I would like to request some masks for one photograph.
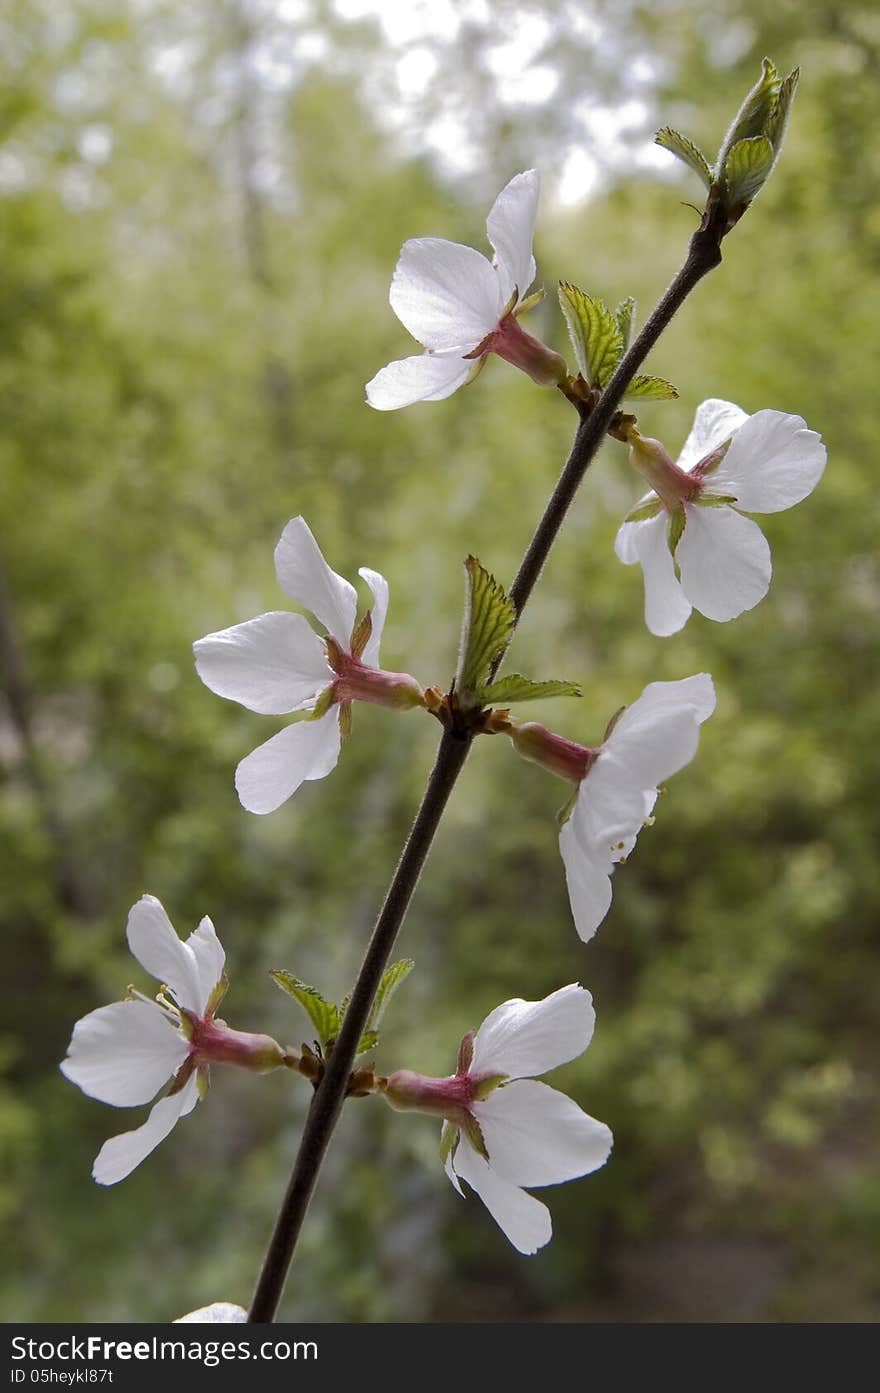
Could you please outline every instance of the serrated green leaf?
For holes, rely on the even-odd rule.
[[[668,400],[677,398],[679,393],[676,387],[667,380],[660,377],[649,375],[636,375],[631,381],[624,394],[624,400]]]
[[[687,165],[702,181],[708,191],[712,182],[712,172],[707,160],[700,149],[684,135],[666,125],[656,133],[654,139],[655,143],[667,150]]]
[[[637,308],[636,300],[631,296],[627,296],[616,308],[614,314],[623,342],[625,352],[629,346],[635,325]]]
[[[648,501],[637,505],[626,515],[624,522],[630,523],[648,520],[658,515],[663,506],[661,500],[656,497]]]
[[[498,704],[505,705],[509,703],[556,697],[579,697],[583,695],[582,689],[578,684],[563,680],[533,681],[518,674],[509,674],[503,678],[479,690],[478,694],[482,704]]]
[[[610,378],[624,351],[624,340],[617,319],[600,298],[592,296],[570,283],[561,282],[559,288],[559,300],[568,328],[573,348],[581,374],[592,385],[604,386]]]
[[[775,160],[773,145],[765,135],[740,140],[732,146],[724,167],[724,171],[729,205],[735,207],[750,204],[767,179]]]
[[[466,581],[465,604],[459,658],[456,674],[456,690],[461,701],[468,702],[483,684],[493,663],[504,651],[514,630],[516,619],[515,607],[495,578],[472,555],[465,561]]]
[[[317,989],[297,978],[291,973],[281,970],[273,970],[270,974],[278,986],[289,995],[295,998],[306,1011],[314,1027],[318,1039],[323,1046],[338,1034],[340,1023],[340,1014],[336,1005],[326,1000]]]
[[[785,134],[799,79],[799,69],[795,68],[781,83],[776,102],[768,120],[764,133],[773,145],[775,157],[778,157]]]
[[[379,1040],[379,1032],[376,1030],[367,1030],[361,1037],[355,1054],[359,1055],[375,1049]]]
[[[745,98],[739,110],[731,123],[721,147],[715,167],[716,179],[723,176],[730,151],[739,141],[760,136],[765,133],[777,102],[782,83],[778,71],[772,61],[765,57],[762,64],[762,74]]]
[[[375,1031],[381,1022],[387,1007],[393,995],[415,966],[413,959],[402,959],[385,969],[369,1015],[367,1025],[370,1030]]]

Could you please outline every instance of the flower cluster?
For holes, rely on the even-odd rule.
[[[379,652],[388,606],[388,584],[380,573],[360,568],[373,603],[359,620],[357,590],[329,566],[303,517],[288,521],[274,552],[278,583],[291,600],[316,618],[320,634],[301,612],[273,611],[200,638],[193,646],[198,675],[210,690],[257,713],[295,719],[238,763],[234,783],[244,809],[262,815],[278,810],[303,783],[332,772],[352,723],[352,704],[359,701],[395,710],[453,711],[453,701],[406,673],[380,668]],[[820,481],[827,457],[820,438],[797,416],[764,409],[750,416],[728,401],[704,401],[677,462],[630,417],[618,413],[611,433],[629,445],[630,462],[652,486],[623,522],[614,545],[621,562],[643,566],[646,626],[657,637],[680,631],[693,610],[723,623],[754,607],[769,590],[771,567],[768,543],[748,514],[777,512],[804,500]],[[587,1175],[605,1164],[612,1146],[611,1131],[539,1077],[585,1053],[596,1020],[590,992],[572,983],[538,1001],[507,1000],[462,1039],[455,1073],[438,1079],[402,1067],[383,1080],[370,1067],[353,1075],[352,1095],[380,1092],[397,1111],[419,1111],[442,1119],[441,1150],[447,1176],[460,1195],[463,1182],[479,1196],[516,1250],[533,1254],[552,1237],[549,1211],[527,1191]],[[62,1071],[87,1094],[119,1108],[144,1105],[170,1084],[141,1126],[106,1141],[94,1163],[94,1180],[108,1186],[126,1177],[206,1094],[211,1063],[230,1064],[258,1073],[303,1063],[269,1036],[235,1031],[215,1016],[226,988],[225,953],[208,918],[182,943],[158,900],[145,894],[128,913],[127,938],[133,955],[162,985],[154,1001],[131,988],[127,999],[91,1012],[75,1025]],[[390,306],[426,352],[387,365],[367,385],[367,401],[381,411],[445,398],[472,379],[493,352],[541,383],[562,386],[585,414],[607,380],[598,367],[589,384],[569,377],[561,356],[522,329],[518,317],[541,297],[528,295],[536,270],[532,251],[539,177],[530,169],[509,180],[486,219],[494,261],[471,248],[432,237],[405,242],[391,283]],[[612,905],[612,872],[630,856],[641,830],[651,822],[661,784],[691,761],[716,698],[712,678],[701,672],[681,680],[650,683],[632,705],[615,713],[598,745],[581,745],[537,722],[518,721],[505,708],[490,711],[491,688],[463,685],[474,697],[470,734],[505,731],[520,756],[566,781],[571,791],[558,837],[571,909],[579,937],[590,940]],[[579,293],[575,336],[584,348],[597,323],[624,354],[624,316]],[[220,1302],[179,1317],[181,1322],[235,1322],[247,1319],[242,1307]],[[320,1041],[331,1050],[345,1010],[319,999],[334,1023]],[[510,703],[543,685],[509,679]],[[293,979],[299,999],[313,990]],[[320,1056],[311,1052],[314,1083]]]

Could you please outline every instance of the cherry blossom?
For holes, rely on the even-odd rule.
[[[476,1033],[470,1031],[461,1044],[456,1075],[437,1080],[404,1069],[388,1077],[385,1097],[395,1109],[427,1112],[444,1118],[441,1147],[447,1175],[460,1196],[462,1179],[477,1193],[513,1246],[525,1254],[533,1254],[553,1236],[549,1210],[524,1189],[557,1184],[588,1174],[605,1164],[612,1146],[612,1133],[604,1124],[587,1115],[572,1099],[535,1078],[583,1054],[592,1039],[595,1017],[590,992],[572,983],[540,1001],[508,1000],[491,1012]]]
[[[106,1141],[95,1160],[92,1176],[100,1185],[113,1185],[131,1173],[193,1108],[208,1088],[210,1063],[228,1063],[262,1073],[287,1063],[289,1057],[271,1037],[232,1030],[214,1016],[226,989],[225,954],[210,919],[205,917],[185,942],[179,939],[158,899],[146,894],[130,910],[127,926],[128,946],[141,965],[164,985],[153,1001],[130,988],[128,999],[94,1010],[76,1023],[61,1072],[88,1095],[116,1107],[132,1107],[148,1103],[169,1080],[172,1088],[155,1103],[144,1125]]]
[[[702,673],[679,681],[649,683],[639,698],[612,722],[603,741],[596,749],[578,745],[535,723],[512,724],[509,734],[520,755],[575,784],[576,793],[559,837],[572,913],[581,939],[589,941],[609,910],[612,897],[611,877],[615,864],[627,860],[644,825],[649,822],[658,796],[658,785],[689,763],[697,750],[700,726],[715,708],[715,691],[710,675]]]
[[[536,301],[526,297],[536,272],[532,248],[539,187],[538,172],[529,170],[514,176],[497,197],[487,218],[487,234],[496,254],[493,263],[475,249],[439,238],[416,238],[405,242],[394,273],[389,297],[393,311],[414,338],[424,346],[425,353],[387,364],[367,385],[367,402],[378,410],[392,410],[418,402],[443,400],[477,375],[489,353],[497,353],[542,385],[557,384],[567,377],[564,359],[521,328],[517,318]]]
[[[730,402],[712,398],[702,403],[677,464],[658,441],[643,438],[633,426],[628,434],[632,464],[651,482],[653,491],[644,497],[620,527],[615,544],[617,555],[627,566],[639,562],[644,571],[646,624],[653,634],[664,637],[682,629],[694,607],[710,619],[725,622],[756,606],[769,589],[772,569],[769,545],[759,527],[744,512],[770,513],[785,510],[806,498],[818,484],[826,464],[826,450],[818,433],[808,429],[802,417],[764,409],[750,416]]]
[[[248,1319],[248,1314],[246,1310],[237,1304],[226,1302],[217,1302],[195,1310],[175,1319],[172,1323],[246,1323]]]
[[[379,646],[388,607],[388,584],[381,574],[362,566],[359,572],[373,594],[373,609],[357,624],[357,595],[353,586],[329,567],[304,519],[300,515],[287,523],[274,553],[277,578],[286,595],[311,612],[327,631],[321,638],[302,615],[278,610],[199,639],[194,645],[196,668],[204,684],[217,694],[262,714],[310,713],[266,741],[238,764],[235,781],[241,803],[250,813],[267,814],[281,806],[305,781],[322,779],[336,767],[344,735],[349,731],[352,699],[404,710],[425,703],[422,688],[410,674],[383,671],[378,665]]]

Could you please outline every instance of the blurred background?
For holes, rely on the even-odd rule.
[[[553,819],[565,791],[498,741],[481,741],[457,789],[399,945],[418,965],[389,1015],[377,1066],[451,1072],[459,1037],[501,1000],[580,980],[595,993],[599,1024],[591,1050],[557,1080],[616,1133],[613,1160],[596,1176],[547,1192],[556,1237],[538,1257],[518,1257],[476,1199],[458,1200],[439,1166],[436,1124],[365,1101],[350,1104],[331,1150],[282,1307],[286,1319],[377,1321],[871,1321],[880,1314],[880,1188],[876,1099],[879,704],[875,366],[880,345],[880,8],[822,0],[663,1],[339,0],[6,0],[0,19],[0,651],[0,918],[5,946],[0,1041],[0,1221],[5,1259],[0,1300],[7,1321],[165,1320],[212,1299],[248,1302],[301,1127],[307,1085],[216,1070],[209,1098],[127,1182],[103,1191],[88,1176],[99,1144],[142,1119],[86,1099],[57,1073],[75,1019],[148,980],[124,945],[126,911],[144,890],[159,895],[182,936],[209,912],[229,953],[228,1020],[299,1043],[310,1029],[265,973],[286,967],[338,998],[348,989],[431,762],[438,732],[432,721],[361,707],[338,770],[267,819],[245,815],[232,792],[235,762],[283,725],[211,696],[194,676],[193,639],[283,604],[271,553],[286,520],[304,512],[332,565],[346,576],[369,564],[392,582],[384,662],[445,686],[453,670],[463,588],[460,561],[470,551],[509,582],[566,453],[575,421],[569,405],[494,358],[475,385],[446,402],[383,415],[363,405],[363,383],[388,360],[417,351],[387,305],[388,282],[403,238],[436,234],[486,248],[483,219],[496,193],[516,170],[539,166],[538,278],[551,292],[528,326],[566,352],[554,283],[566,277],[613,303],[634,293],[645,315],[681,260],[701,202],[698,181],[650,142],[655,127],[670,122],[714,152],[764,53],[804,74],[780,169],[648,362],[680,387],[680,402],[644,406],[640,422],[676,452],[703,397],[800,413],[827,438],[830,466],[816,494],[796,510],[762,520],[776,565],[768,600],[729,626],[694,617],[679,636],[657,641],[643,627],[641,571],[615,562],[612,538],[641,487],[609,441],[582,489],[514,645],[517,671],[583,679],[586,699],[530,709],[573,739],[595,744],[610,714],[650,682],[710,670],[720,695],[695,763],[676,778],[615,887],[614,906],[592,945],[580,945],[570,919]]]

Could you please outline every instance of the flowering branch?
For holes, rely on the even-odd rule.
[[[337,1038],[311,1104],[295,1163],[260,1275],[249,1317],[254,1324],[273,1320],[309,1201],[328,1145],[344,1102],[360,1038],[367,1024],[371,1006],[446,805],[480,725],[482,714],[478,709],[444,731],[430,779],[381,910]],[[720,243],[727,229],[719,205],[710,198],[700,228],[693,234],[684,263],[594,404],[575,402],[581,416],[571,452],[509,591],[520,618],[577,490],[607,431],[613,426],[628,385],[649,352],[692,290],[721,260]],[[492,664],[492,677],[503,659],[503,651]]]
[[[652,348],[688,296],[707,273],[719,265],[722,259],[720,243],[725,232],[718,211],[720,205],[709,202],[700,227],[692,236],[684,263],[627,351],[592,409],[579,406],[583,414],[569,457],[538,525],[509,592],[519,617],[525,607],[579,486],[607,431],[611,428],[627,388]]]

